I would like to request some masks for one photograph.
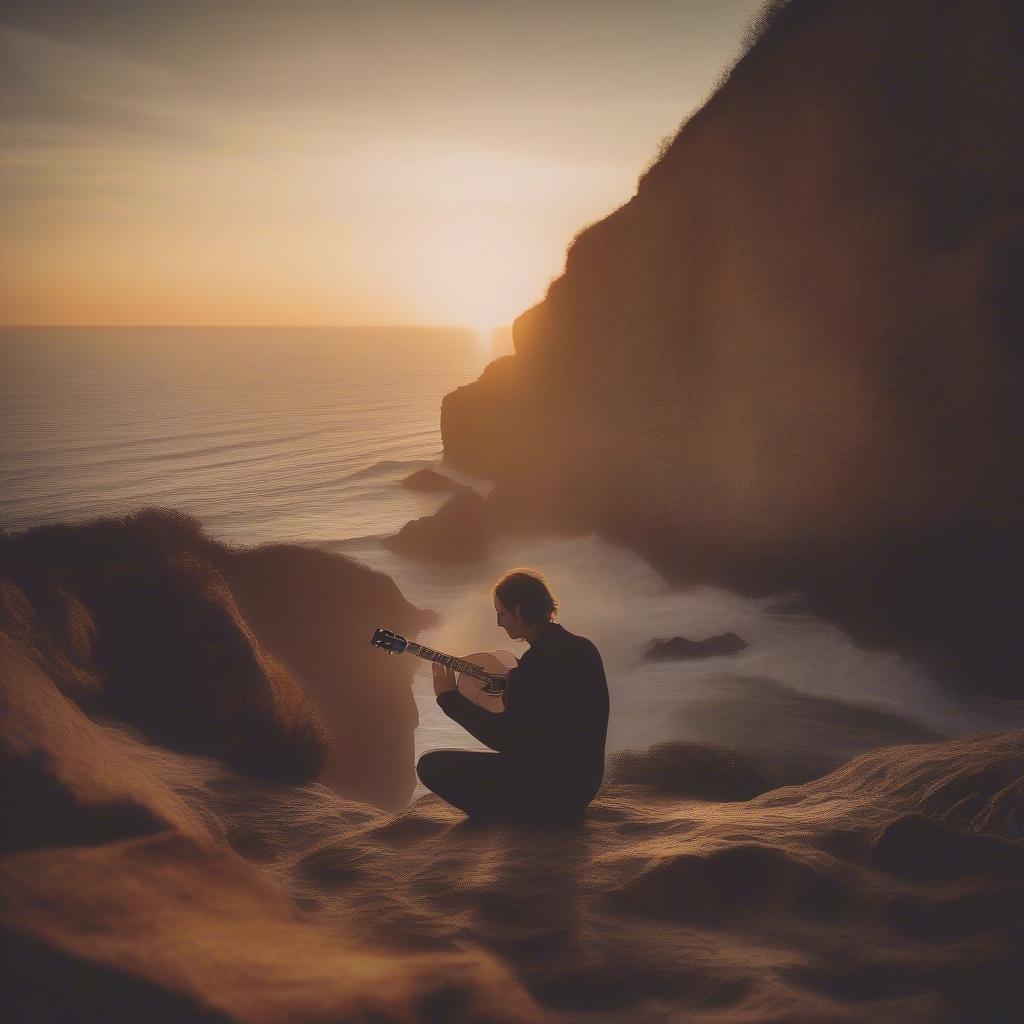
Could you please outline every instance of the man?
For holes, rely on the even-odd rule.
[[[525,640],[530,647],[509,674],[503,698],[504,711],[495,713],[475,704],[458,692],[453,670],[434,664],[434,689],[441,710],[496,753],[441,749],[424,754],[417,763],[417,774],[426,787],[473,818],[561,821],[580,819],[602,782],[609,706],[609,697],[601,656],[591,641],[571,633],[553,620],[558,604],[542,577],[531,569],[508,572],[493,588],[497,624],[513,639]]]

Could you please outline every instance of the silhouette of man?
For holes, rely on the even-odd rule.
[[[508,572],[493,588],[497,624],[513,639],[523,639],[531,646],[509,673],[502,701],[505,710],[495,713],[475,704],[458,692],[453,670],[434,663],[434,688],[440,708],[495,753],[447,749],[428,752],[419,759],[416,773],[426,787],[474,819],[561,821],[580,819],[599,788],[603,777],[609,698],[601,656],[592,641],[571,633],[552,620],[559,606],[542,576],[528,569]]]

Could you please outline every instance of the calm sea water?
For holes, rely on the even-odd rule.
[[[512,349],[508,331],[484,338],[470,330],[370,328],[316,329],[39,329],[7,328],[0,330],[0,524],[15,530],[46,522],[89,517],[147,504],[174,506],[196,514],[217,537],[246,542],[269,540],[322,541],[395,532],[411,516],[433,510],[438,502],[392,486],[398,478],[440,459],[439,408],[444,393],[476,378],[488,361]]]
[[[708,588],[670,589],[640,558],[593,537],[507,538],[481,564],[454,568],[416,563],[389,552],[379,542],[410,519],[433,512],[445,498],[418,494],[399,486],[404,475],[440,461],[439,409],[443,394],[476,378],[488,361],[512,349],[508,332],[484,339],[471,331],[436,329],[0,329],[0,524],[12,531],[51,521],[80,519],[155,503],[195,513],[215,537],[247,544],[271,540],[317,543],[389,573],[414,603],[440,612],[440,623],[423,641],[445,651],[462,654],[511,646],[495,625],[489,587],[510,566],[531,565],[544,571],[560,598],[565,627],[594,639],[604,656],[612,698],[609,750],[676,738],[759,746],[830,748],[865,727],[847,714],[849,705],[872,708],[893,718],[879,733],[879,742],[895,742],[905,721],[950,736],[1024,722],[1019,705],[951,694],[937,687],[922,668],[890,652],[861,650],[829,622],[780,611],[775,600],[756,600]],[[749,649],[733,657],[664,664],[645,663],[641,655],[651,638],[679,635],[697,638],[732,630],[748,641]],[[416,748],[480,746],[436,708],[427,665],[422,665],[414,688],[421,713]],[[482,490],[489,482],[452,474]]]

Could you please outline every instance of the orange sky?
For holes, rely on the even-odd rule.
[[[501,324],[535,301],[561,269],[571,235],[627,200],[661,139],[707,96],[721,67],[731,59],[757,0],[471,3],[467,1],[354,3],[196,0],[5,2],[0,15],[0,94],[4,110],[0,144],[0,319],[7,323],[178,324]]]

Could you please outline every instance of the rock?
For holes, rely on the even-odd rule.
[[[652,641],[644,655],[644,661],[683,660],[731,655],[746,649],[748,644],[734,633],[728,632],[702,640],[692,640],[679,636],[666,640],[657,639]]]
[[[946,738],[914,721],[884,709],[802,692],[771,679],[718,675],[706,695],[691,698],[667,716],[676,737],[717,744],[771,768],[770,776],[775,785],[802,783],[826,774],[864,752],[902,744],[934,742]]]
[[[336,836],[374,817],[367,806],[345,803],[323,786],[279,787],[232,774],[214,762],[150,746],[135,730],[92,721],[80,706],[97,695],[57,682],[48,674],[77,668],[73,656],[87,657],[93,635],[100,706],[132,710],[107,670],[130,637],[112,634],[104,605],[94,634],[79,619],[88,605],[53,597],[53,605],[70,611],[55,618],[51,637],[28,597],[8,579],[0,587],[0,795],[5,825],[0,837],[0,984],[5,1012],[13,1020],[115,1020],[290,1022],[363,1019],[420,1022],[491,1020],[511,1024],[538,1024],[549,1019],[497,961],[482,952],[435,944],[422,953],[401,952],[383,939],[372,947],[353,927],[312,922],[296,910],[272,871],[262,872],[226,846],[226,839],[261,856],[280,851],[281,838],[307,850],[314,822],[321,835]],[[194,577],[178,578],[174,566],[104,565],[125,587],[155,588],[168,614],[159,622],[192,658],[202,642],[246,644],[223,625],[250,632],[215,586],[206,613],[194,610],[192,588],[224,583],[207,565]],[[110,547],[78,549],[85,558],[70,571],[66,557],[81,538],[72,528],[53,537],[62,557],[46,559],[47,545],[28,534],[25,549],[3,551],[5,569],[31,580],[38,600],[56,578],[72,579],[94,599],[104,594],[95,560],[115,554]],[[292,583],[321,571],[326,582],[340,574],[315,551],[296,572],[286,548],[256,551],[240,573],[258,598],[273,565],[293,569]],[[206,676],[210,718],[234,710],[227,729],[247,727],[255,678],[237,678],[222,687]],[[365,616],[383,595],[398,594],[393,582],[378,573],[362,580]],[[138,699],[145,723],[164,698],[143,680]],[[272,721],[262,728],[264,749],[281,749]],[[109,538],[140,540],[131,531],[101,524]],[[203,715],[195,694],[183,693],[183,708]],[[337,890],[340,875],[328,871],[325,881]],[[153,650],[151,637],[132,654]],[[288,715],[278,700],[275,723]],[[268,667],[264,688],[277,686]],[[296,639],[285,626],[279,637]]]
[[[411,689],[412,659],[385,657],[368,643],[375,629],[383,626],[410,637],[434,620],[434,615],[411,606],[391,578],[334,553],[286,545],[268,545],[251,549],[223,550],[217,560],[245,618],[266,649],[286,666],[314,702],[329,727],[333,741],[321,779],[343,795],[395,810],[406,805],[416,784],[414,738],[418,715]]]
[[[414,472],[401,481],[402,486],[414,490],[423,491],[431,493],[449,491],[462,491],[468,489],[466,485],[456,482],[434,470],[425,468]]]
[[[778,783],[769,767],[744,754],[719,745],[692,742],[666,741],[653,745],[645,751],[626,750],[615,753],[609,759],[607,777],[610,782],[640,785],[661,795],[718,801],[740,801],[747,800],[774,787]]]
[[[208,538],[195,520],[176,512],[150,509],[123,518],[41,528],[0,539],[0,577],[8,577],[14,589],[0,603],[0,610],[33,642],[61,687],[87,710],[133,725],[155,742],[220,758],[238,770],[292,783],[319,777],[348,795],[392,807],[404,805],[415,786],[413,736],[417,719],[409,664],[372,652],[368,639],[380,624],[412,635],[431,617],[407,604],[391,579],[338,555],[300,547],[229,548]]]
[[[476,382],[459,388],[443,397],[441,409],[440,427],[444,441],[445,460],[471,471],[491,475],[497,467],[515,464],[516,454],[512,447],[501,442],[502,433],[518,421],[516,415],[520,361],[510,355],[501,357],[489,363]],[[487,428],[475,434],[468,428],[471,423]]]
[[[239,770],[290,781],[303,781],[317,774],[330,742],[323,721],[290,674],[261,647],[239,610],[221,574],[203,557],[210,542],[200,535],[186,539],[187,523],[149,513],[122,521],[102,520],[80,526],[43,527],[5,540],[0,556],[0,571],[18,584],[35,608],[52,618],[57,593],[72,594],[77,605],[86,609],[96,636],[90,640],[90,669],[101,683],[83,704],[89,711],[133,725],[154,741],[170,747],[218,757]]]
[[[398,533],[384,541],[385,546],[406,556],[422,560],[456,564],[478,561],[487,556],[487,535],[485,527],[485,498],[469,489],[456,494],[434,515],[420,518],[407,523]]]
[[[1024,694],[1017,636],[1024,563],[1024,380],[1021,364],[1024,199],[1015,183],[1024,180],[1024,73],[1018,58],[1019,12],[1010,0],[936,7],[922,0],[875,4],[798,0],[781,6],[714,96],[685,125],[624,206],[577,236],[544,300],[514,322],[514,353],[444,399],[441,421],[446,460],[497,480],[492,496],[528,521],[595,531],[637,550],[672,581],[711,583],[762,595],[798,588],[816,610],[841,622],[864,644],[894,644],[974,689]]]

